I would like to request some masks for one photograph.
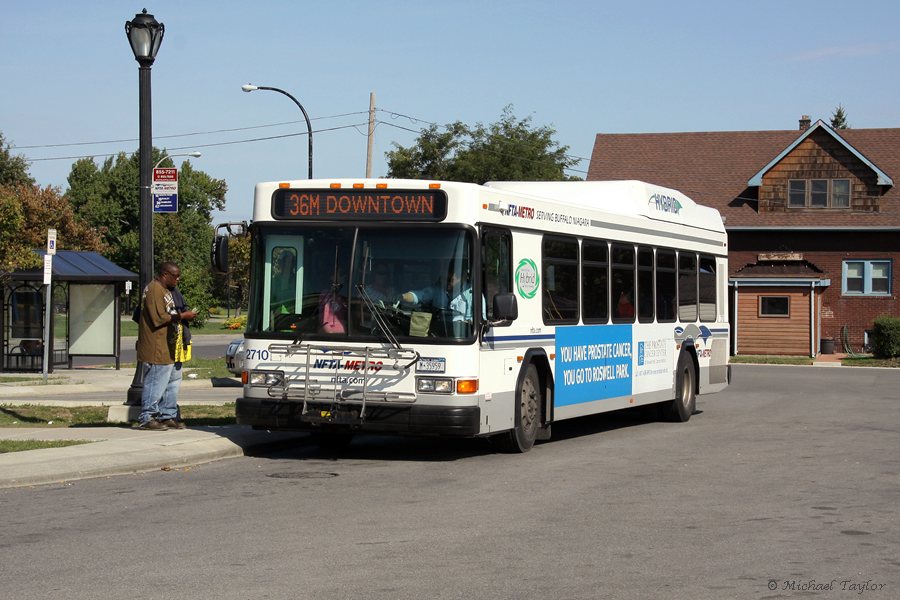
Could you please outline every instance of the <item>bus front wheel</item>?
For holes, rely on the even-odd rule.
[[[667,420],[673,422],[687,422],[696,408],[695,380],[696,374],[693,361],[687,352],[682,352],[678,360],[675,381],[675,398],[664,406],[664,415]]]
[[[541,400],[540,381],[534,364],[529,364],[526,369],[520,385],[516,393],[515,418],[515,424],[513,429],[493,437],[492,440],[496,447],[504,452],[515,453],[523,453],[529,451],[534,445],[540,424],[541,412]]]

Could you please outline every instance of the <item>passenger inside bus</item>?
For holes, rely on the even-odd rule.
[[[332,280],[326,288],[320,293],[318,305],[319,323],[318,332],[323,333],[343,334],[347,331],[347,297],[341,293],[345,277],[343,267],[339,264],[335,269]]]
[[[622,291],[620,294],[616,307],[616,317],[618,318],[633,319],[635,313],[635,309],[629,293]]]

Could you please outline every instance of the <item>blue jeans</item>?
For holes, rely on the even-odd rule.
[[[141,400],[142,406],[139,421],[141,425],[153,419],[164,420],[177,418],[177,397],[182,379],[182,363],[167,364],[146,364]]]

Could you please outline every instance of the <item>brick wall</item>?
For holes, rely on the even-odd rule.
[[[822,337],[835,337],[837,350],[841,352],[842,327],[848,326],[851,346],[856,351],[862,350],[865,329],[871,330],[875,318],[884,314],[900,317],[900,236],[895,232],[845,232],[824,230],[816,232],[729,232],[729,269],[731,277],[744,265],[756,262],[760,252],[783,251],[800,252],[803,258],[822,270],[832,283],[822,294]],[[874,297],[846,296],[842,294],[842,261],[855,259],[892,260],[891,295],[886,297]]]

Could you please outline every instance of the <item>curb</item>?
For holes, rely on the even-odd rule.
[[[121,430],[111,439],[103,437],[104,432],[95,430],[83,431],[67,439],[97,440],[81,445],[0,454],[0,489],[64,483],[84,479],[115,476],[190,467],[228,458],[246,455],[248,450],[300,441],[308,435],[302,432],[279,432],[257,431],[241,426],[230,426],[226,428],[207,430],[187,430],[190,439],[184,439],[181,432],[140,432],[133,436],[129,430]],[[61,439],[66,433],[55,432],[54,438]]]

